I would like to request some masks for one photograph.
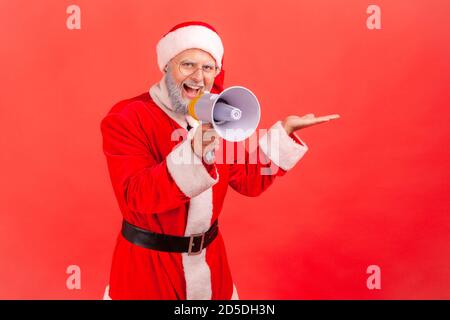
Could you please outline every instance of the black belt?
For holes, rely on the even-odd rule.
[[[199,255],[204,247],[205,248],[214,240],[218,233],[218,221],[217,219],[206,232],[198,234],[194,234],[188,237],[182,237],[157,233],[137,227],[123,220],[122,229],[122,234],[126,240],[141,247],[160,251],[173,252],[186,252],[190,255]]]

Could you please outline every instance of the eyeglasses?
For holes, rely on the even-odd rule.
[[[202,70],[204,77],[210,78],[214,78],[219,72],[220,68],[214,65],[210,64],[200,65],[197,63],[191,61],[185,60],[187,61],[182,61],[178,64],[179,70],[183,75],[188,76],[200,69]]]

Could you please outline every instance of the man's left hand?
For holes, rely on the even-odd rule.
[[[311,113],[312,114],[307,114],[301,117],[295,115],[291,115],[287,117],[282,121],[282,125],[288,134],[290,134],[297,130],[301,129],[318,124],[331,121],[330,120],[341,118],[338,114],[327,115],[325,116],[315,117],[315,115]]]

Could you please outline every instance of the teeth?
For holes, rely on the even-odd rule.
[[[194,86],[188,85],[186,83],[186,86],[192,89],[196,89],[195,90],[202,88],[200,86],[196,87],[198,86]]]

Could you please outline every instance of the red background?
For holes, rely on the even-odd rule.
[[[230,190],[222,213],[221,224],[234,280],[242,299],[329,299],[340,298],[377,299],[450,298],[449,140],[450,28],[448,24],[450,2],[445,0],[342,1],[241,1],[35,1],[1,0],[0,5],[0,215],[0,298],[101,299],[107,281],[115,239],[120,227],[121,217],[110,183],[101,144],[100,121],[115,102],[144,92],[161,77],[156,64],[155,46],[160,37],[178,22],[189,20],[203,20],[217,27],[225,46],[226,86],[243,85],[254,91],[263,106],[261,127],[265,128],[288,114],[341,114],[340,120],[299,131],[299,135],[310,147],[309,152],[289,174],[281,178],[260,198],[246,198]],[[66,285],[66,267],[72,263],[81,267],[81,290],[67,290]],[[71,3],[81,6],[81,30],[67,30],[66,9]],[[382,30],[369,30],[366,26],[368,4],[381,6]],[[366,268],[373,264],[381,266],[381,290],[368,290]]]

